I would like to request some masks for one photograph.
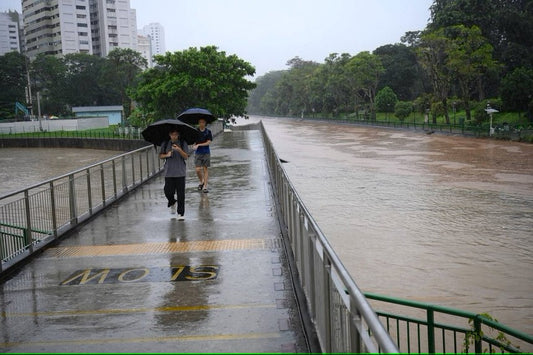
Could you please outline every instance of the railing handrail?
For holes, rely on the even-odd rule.
[[[384,352],[397,352],[396,346],[392,342],[389,344],[389,333],[384,329],[382,324],[377,318],[374,311],[366,300],[364,295],[360,290],[327,239],[315,220],[305,205],[302,199],[291,181],[287,178],[287,181],[300,206],[303,210],[316,233],[329,258],[332,260],[332,266],[334,266],[344,284],[348,289],[344,291],[354,296],[357,301],[360,308],[360,312],[367,321],[369,327],[378,341],[381,347]],[[281,168],[283,172],[287,177],[289,177],[282,165]],[[275,157],[279,160],[278,154],[274,151]]]
[[[287,173],[280,163],[279,167],[283,173],[290,188],[303,212],[306,216],[307,220],[312,226],[317,235],[317,237],[336,271],[341,280],[346,287],[345,292],[353,297],[357,304],[358,309],[378,343],[381,351],[389,353],[397,353],[398,349],[392,340],[363,294],[360,290],[351,276],[344,266],[315,220],[303,202],[296,189],[288,177]],[[273,146],[261,120],[261,128],[270,146]],[[277,162],[279,162],[279,157],[274,149],[271,150]]]
[[[71,175],[77,174],[87,170],[93,168],[120,158],[126,156],[152,148],[151,144],[150,146],[141,147],[135,150],[119,154],[114,156],[98,162],[58,176],[49,179],[12,192],[6,194],[0,197],[0,201],[6,198],[8,198],[21,193],[27,190],[31,190],[47,184],[53,181],[63,179]]]
[[[493,328],[504,332],[517,338],[533,344],[533,336],[520,331],[485,317],[481,314],[476,313],[439,305],[410,300],[384,295],[368,292],[363,293],[367,298],[375,300],[411,307],[427,310],[432,310],[441,313],[472,319],[478,319],[483,323]]]

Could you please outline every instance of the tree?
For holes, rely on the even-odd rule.
[[[310,100],[312,96],[310,84],[311,78],[319,64],[312,61],[306,61],[296,57],[286,63],[291,67],[289,71],[284,72],[276,86],[277,92],[275,96],[278,100],[276,113],[292,115],[311,111],[312,104]]]
[[[263,99],[267,93],[272,92],[277,84],[281,79],[282,75],[285,71],[271,71],[262,76],[258,77],[255,82],[256,88],[252,90],[249,94],[248,104],[247,108],[247,112],[256,114],[265,113],[274,113],[274,111],[263,111],[270,105],[263,106]]]
[[[458,25],[439,30],[439,32],[444,32],[450,40],[447,43],[448,45],[446,61],[446,65],[453,78],[458,82],[466,113],[466,120],[471,120],[470,103],[470,98],[475,87],[477,86],[480,100],[484,100],[482,81],[487,72],[494,70],[498,67],[496,62],[492,58],[493,49],[486,39],[482,36],[479,28],[475,26],[469,28],[462,25]]]
[[[503,78],[501,88],[501,97],[506,108],[510,110],[523,111],[527,110],[533,101],[533,68],[527,68],[519,67]]]
[[[508,71],[521,66],[533,66],[533,26],[533,1],[527,0],[434,0],[431,9],[431,21],[428,25],[428,30],[433,31],[445,27],[461,24],[469,28],[475,25],[480,28],[482,34],[495,49],[494,58],[500,62],[504,63]]]
[[[324,63],[316,66],[314,72],[309,77],[309,100],[311,108],[317,112],[334,113],[353,111],[355,102],[352,85],[353,79],[348,71],[346,66],[352,56],[347,53],[332,53],[326,58]]]
[[[244,115],[248,91],[254,88],[255,84],[245,78],[254,74],[255,70],[252,65],[234,55],[227,56],[224,51],[218,51],[216,46],[207,46],[199,49],[195,48],[173,53],[168,52],[164,55],[156,56],[155,59],[157,66],[142,73],[138,85],[129,91],[132,98],[139,103],[142,112],[152,114],[154,119],[173,117],[190,107],[205,107],[218,117],[228,118],[233,115]]]
[[[361,91],[364,98],[368,99],[370,108],[371,116],[373,119],[375,116],[375,106],[374,104],[377,87],[380,77],[385,71],[379,57],[366,51],[364,51],[351,58],[347,65],[348,70],[350,74],[355,81],[355,87]]]
[[[140,53],[128,48],[116,48],[108,54],[106,63],[104,69],[103,79],[105,79],[104,87],[112,87],[114,90],[116,95],[120,96],[120,101],[124,108],[124,114],[127,118],[131,112],[131,101],[127,95],[127,90],[134,85],[137,77],[147,66],[147,61]]]
[[[447,65],[449,44],[450,39],[446,37],[442,29],[436,31],[424,33],[421,37],[420,43],[417,49],[417,54],[421,64],[431,81],[435,98],[440,101],[446,119],[446,123],[450,124],[447,100],[450,91],[451,81],[451,76],[450,69]],[[433,123],[436,123],[436,115],[433,115]]]
[[[394,91],[390,87],[386,86],[377,93],[375,101],[376,101],[376,107],[379,112],[394,112],[395,105],[399,101]]]
[[[420,74],[421,70],[420,66],[418,62],[414,48],[401,44],[388,44],[380,47],[374,50],[373,54],[377,55],[381,60],[385,71],[380,77],[378,85],[378,90],[388,86],[397,94],[399,99],[404,100],[414,100],[423,90],[423,85]]]
[[[395,116],[399,118],[399,120],[403,122],[409,115],[412,111],[412,103],[404,101],[398,101],[395,106],[394,112]]]
[[[35,58],[31,64],[31,76],[33,80],[34,89],[39,92],[41,99],[41,110],[44,114],[57,115],[68,113],[67,105],[68,103],[67,99],[66,80],[66,66],[64,60],[55,56],[40,54]]]
[[[65,55],[64,60],[66,69],[65,78],[65,100],[71,106],[82,106],[115,105],[120,99],[120,95],[110,86],[102,84],[101,76],[104,71],[104,66],[107,59],[92,55],[79,53]]]
[[[27,84],[26,71],[26,58],[18,52],[9,52],[0,57],[0,118],[15,118],[15,102],[25,103],[25,88]]]

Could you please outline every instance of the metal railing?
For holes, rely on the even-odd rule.
[[[153,146],[148,146],[117,156],[15,192],[0,197],[0,273],[13,265],[76,226],[160,172],[162,168],[161,162]]]
[[[428,133],[432,133],[436,132],[449,134],[479,137],[490,137],[510,140],[531,142],[533,138],[533,131],[530,125],[526,127],[522,125],[496,124],[493,127],[495,132],[490,135],[490,125],[486,122],[479,124],[468,121],[461,123],[452,123],[448,124],[442,123],[422,122],[410,119],[403,120],[405,121],[380,119],[366,119],[351,117],[337,117],[333,118],[321,117],[305,116],[305,120],[311,120],[325,122],[331,122],[347,124],[365,125],[379,127],[403,128],[407,129],[422,130]],[[296,119],[300,119],[300,117],[294,116],[281,116]]]
[[[302,287],[307,301],[310,314],[323,352],[398,352],[396,346],[370,305],[345,268],[296,192],[285,171],[261,122],[261,127],[274,190],[280,203],[281,217],[287,228],[289,240]]]
[[[466,353],[470,352],[481,353],[506,353],[533,352],[533,336],[521,332],[499,323],[487,314],[478,314],[452,308],[369,293],[365,293],[366,298],[377,301],[375,305],[397,309],[376,312],[386,325],[387,330],[395,340],[400,351],[410,353]],[[398,314],[401,311],[403,315]]]

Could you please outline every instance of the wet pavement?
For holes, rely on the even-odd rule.
[[[0,352],[308,352],[285,257],[261,139],[260,131],[235,131],[217,136],[212,147],[212,166],[210,170],[210,192],[206,194],[196,191],[198,183],[190,158],[188,169],[185,221],[178,221],[167,209],[163,189],[164,177],[157,177],[73,232],[32,260],[0,285]]]

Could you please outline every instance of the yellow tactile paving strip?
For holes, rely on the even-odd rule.
[[[176,253],[197,252],[220,251],[245,250],[256,249],[268,249],[273,243],[267,239],[231,239],[229,240],[195,241],[185,242],[160,242],[129,244],[113,245],[79,246],[75,246],[51,248],[46,251],[46,256],[59,258],[78,257],[111,256],[126,255],[147,255]]]
[[[60,316],[58,317],[69,316],[98,315],[120,314],[133,313],[166,312],[188,312],[212,310],[229,310],[242,309],[265,308],[276,308],[276,304],[265,304],[249,303],[247,304],[232,304],[210,305],[187,305],[175,306],[135,308],[109,309],[77,310],[46,311],[38,312],[28,312],[24,313],[16,312],[0,312],[0,317],[6,318],[21,317],[49,317]]]
[[[90,339],[76,340],[69,339],[61,340],[60,339],[47,341],[14,342],[4,343],[0,343],[0,347],[4,347],[4,348],[21,345],[38,346],[77,345],[102,344],[110,344],[117,343],[121,344],[132,343],[149,343],[172,342],[194,341],[198,342],[213,341],[218,341],[239,340],[248,339],[252,340],[257,339],[272,339],[281,337],[280,333],[270,332],[272,333],[256,333],[234,334],[192,335],[173,336],[161,337],[127,338]]]

